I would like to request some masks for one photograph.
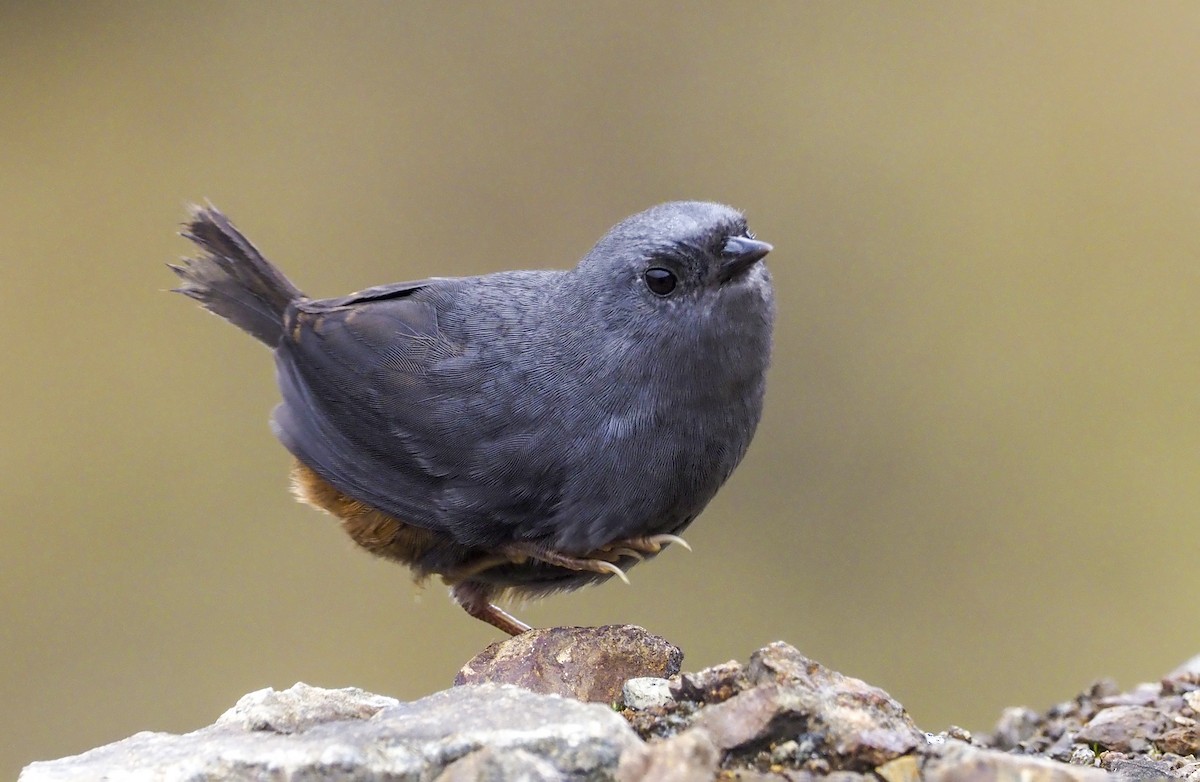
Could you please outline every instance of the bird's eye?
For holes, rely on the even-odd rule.
[[[645,271],[644,276],[645,283],[650,291],[656,295],[661,296],[666,296],[672,293],[676,287],[677,283],[676,275],[671,271],[662,267],[651,267]]]

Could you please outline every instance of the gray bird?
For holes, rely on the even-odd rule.
[[[196,208],[183,233],[203,252],[172,268],[183,281],[178,290],[273,348],[282,400],[271,417],[273,432],[295,458],[291,484],[298,499],[333,514],[359,546],[409,566],[420,579],[438,573],[467,613],[513,635],[530,628],[491,602],[504,594],[538,596],[606,580],[675,542],[687,546],[678,535],[706,506],[743,457],[761,417],[774,314],[772,280],[762,259],[773,248],[750,233],[741,212],[704,201],[660,204],[615,225],[572,270],[510,271],[465,278],[436,278],[373,287],[338,299],[310,299],[292,284],[215,208]]]

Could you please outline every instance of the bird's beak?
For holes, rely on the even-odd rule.
[[[726,283],[743,273],[768,254],[773,248],[771,244],[743,236],[735,236],[728,239],[723,249],[723,257],[719,269],[718,276],[721,283]]]

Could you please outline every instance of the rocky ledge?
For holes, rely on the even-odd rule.
[[[555,628],[532,632],[491,646],[462,669],[454,688],[408,703],[354,689],[330,690],[298,684],[283,692],[266,689],[245,696],[211,726],[183,735],[145,732],[74,757],[30,764],[21,774],[21,782],[72,780],[370,780],[438,782],[592,780],[685,782],[715,780],[814,780],[906,782],[910,780],[1083,780],[1177,778],[1200,782],[1200,656],[1158,681],[1123,693],[1104,681],[1041,715],[1027,709],[1006,710],[994,734],[976,737],[957,727],[934,735],[917,728],[899,703],[880,689],[828,669],[781,642],[754,652],[746,664],[730,662],[693,673],[679,673],[681,653],[667,642],[632,626],[599,628]]]

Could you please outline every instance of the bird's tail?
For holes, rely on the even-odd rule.
[[[184,281],[174,290],[200,302],[202,306],[246,331],[271,347],[277,346],[283,334],[285,312],[289,304],[304,295],[244,237],[223,214],[214,208],[195,206],[181,234],[196,244],[202,252],[198,257],[183,259],[180,265],[171,265],[172,270]]]

